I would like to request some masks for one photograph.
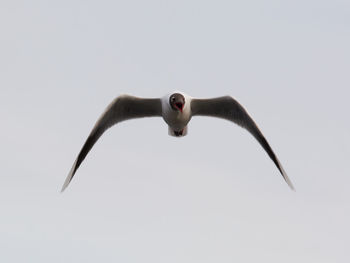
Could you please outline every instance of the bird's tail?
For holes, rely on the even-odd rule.
[[[175,130],[170,127],[168,129],[168,134],[171,136],[178,137],[182,137],[186,135],[187,135],[187,126],[185,126],[182,130],[178,131]]]

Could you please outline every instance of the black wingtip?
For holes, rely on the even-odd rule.
[[[277,167],[283,177],[285,181],[288,185],[292,191],[296,192],[296,190],[294,186],[289,178],[287,174],[280,163],[276,157],[277,165]]]
[[[61,190],[61,193],[67,188],[71,181],[76,171],[77,167],[77,162],[78,158],[74,163],[64,183]]]

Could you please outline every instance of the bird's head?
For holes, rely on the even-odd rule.
[[[171,107],[173,110],[182,112],[184,107],[185,102],[185,98],[182,94],[178,93],[175,93],[171,95],[169,99],[169,103]]]

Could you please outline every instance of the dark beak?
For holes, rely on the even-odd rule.
[[[176,108],[180,110],[182,113],[183,109],[183,103],[179,102],[175,103]]]

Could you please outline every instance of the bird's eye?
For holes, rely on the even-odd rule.
[[[175,97],[172,97],[172,101],[175,101]]]

